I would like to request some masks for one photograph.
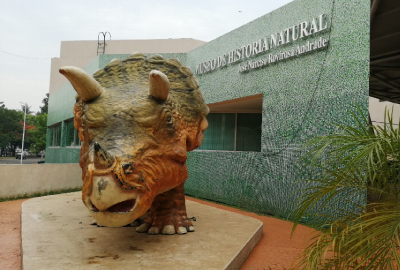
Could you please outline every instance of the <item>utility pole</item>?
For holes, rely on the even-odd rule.
[[[20,164],[22,165],[23,158],[24,154],[24,137],[25,133],[26,117],[26,113],[27,105],[25,102],[24,109],[24,121],[23,130],[22,145],[21,157],[21,161]]]

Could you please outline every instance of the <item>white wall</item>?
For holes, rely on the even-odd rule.
[[[81,173],[81,169],[78,164],[28,164],[26,165],[0,165],[0,198],[4,198],[48,192],[54,190],[62,190],[82,187]]]
[[[385,108],[386,108],[391,111],[393,107],[393,122],[395,125],[395,127],[398,127],[400,116],[400,105],[398,104],[393,103],[389,102],[380,102],[378,99],[370,97],[369,100],[369,110],[372,122],[375,125],[382,125],[382,124],[384,120],[384,114]]]

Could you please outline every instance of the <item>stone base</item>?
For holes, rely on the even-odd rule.
[[[100,227],[89,225],[92,220],[88,211],[83,205],[80,192],[35,198],[24,202],[22,206],[22,265],[24,270],[63,269],[141,269],[145,270],[158,269],[190,270],[199,269],[239,269],[262,235],[262,222],[256,219],[197,203],[187,200],[187,210],[189,217],[195,216],[196,220],[194,224],[196,231],[185,235],[152,235],[135,232],[135,228],[129,227],[118,228]]]

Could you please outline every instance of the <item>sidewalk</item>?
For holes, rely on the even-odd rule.
[[[303,226],[299,226],[293,238],[290,238],[292,223],[247,212],[233,208],[204,201],[188,197],[187,199],[196,202],[241,214],[258,219],[264,223],[263,235],[258,244],[243,265],[241,269],[246,270],[288,270],[292,261],[301,253],[314,230]],[[21,270],[21,205],[24,200],[0,202],[0,269]]]

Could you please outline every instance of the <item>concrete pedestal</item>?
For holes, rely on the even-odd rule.
[[[141,269],[145,270],[157,269],[190,270],[233,269],[239,269],[262,235],[262,223],[258,220],[227,211],[204,205],[187,200],[187,211],[189,217],[196,216],[195,232],[184,235],[151,235],[143,233],[137,233],[133,227],[114,228],[90,226],[92,219],[88,211],[83,205],[80,192],[36,198],[27,201],[22,204],[22,262],[24,270],[63,269],[114,269]]]

